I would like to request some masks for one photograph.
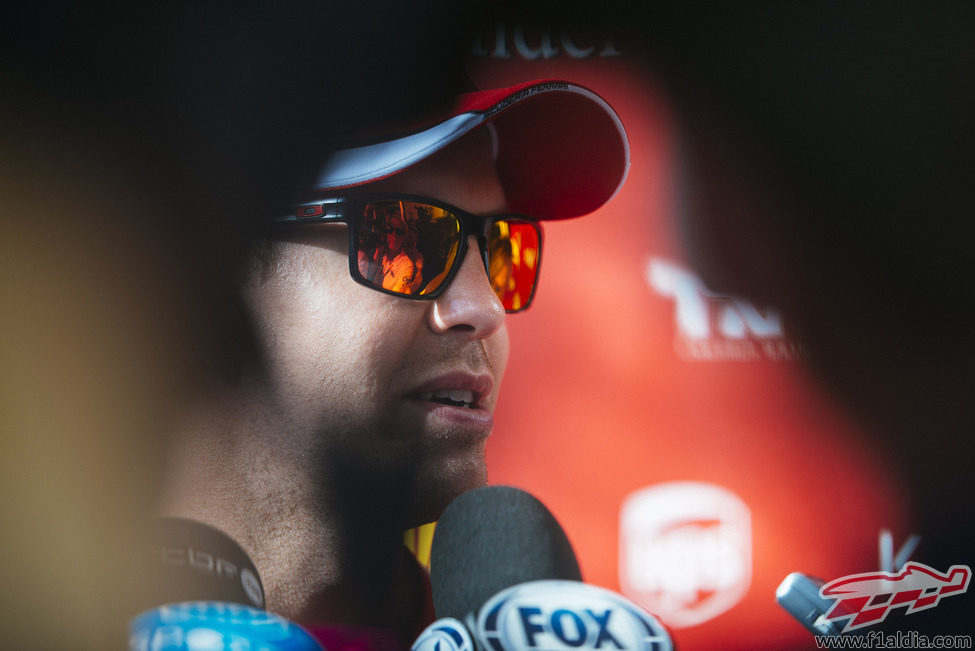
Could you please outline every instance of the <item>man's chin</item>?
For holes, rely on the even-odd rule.
[[[407,527],[417,526],[436,521],[447,506],[460,495],[470,490],[483,486],[487,483],[487,472],[483,454],[479,458],[450,464],[445,468],[430,471],[419,479],[413,501],[413,507],[407,515],[408,520]]]

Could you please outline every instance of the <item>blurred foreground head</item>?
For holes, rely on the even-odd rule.
[[[467,17],[432,3],[417,11],[389,1],[356,8],[315,2],[171,3],[164,8],[46,2],[3,9],[0,69],[5,88],[0,104],[2,237],[6,252],[0,264],[4,317],[0,386],[3,494],[0,516],[4,539],[4,641],[20,648],[117,648],[124,638],[126,601],[137,587],[126,583],[124,554],[140,547],[131,521],[143,517],[154,499],[166,421],[179,401],[212,379],[234,373],[248,351],[249,330],[230,291],[252,227],[308,186],[325,153],[349,133],[369,129],[380,116],[409,121],[453,97]]]

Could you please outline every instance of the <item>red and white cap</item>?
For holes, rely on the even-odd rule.
[[[596,210],[615,195],[625,180],[630,165],[628,140],[620,118],[606,101],[587,88],[562,80],[535,80],[507,88],[478,91],[462,95],[452,113],[446,118],[390,140],[341,150],[331,155],[318,178],[315,190],[324,194],[351,188],[391,176],[423,160],[481,126],[489,125],[496,136],[495,160],[510,210],[540,219],[562,219],[584,215]]]

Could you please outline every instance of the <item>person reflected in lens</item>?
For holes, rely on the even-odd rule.
[[[400,201],[395,209],[388,209],[385,236],[385,245],[379,265],[382,274],[381,283],[385,289],[405,294],[414,294],[419,290],[422,280],[421,272],[423,259],[415,249],[417,234],[415,220],[409,221],[404,218],[404,211],[398,208],[403,205]]]
[[[363,224],[358,230],[357,243],[359,271],[365,279],[388,290],[404,294],[418,293],[422,285],[423,256],[416,250],[417,232],[416,221],[405,219],[404,202],[396,201],[371,203],[366,211]]]

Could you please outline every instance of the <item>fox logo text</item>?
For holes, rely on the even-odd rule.
[[[967,591],[971,576],[971,567],[956,564],[943,574],[928,566],[915,562],[909,562],[897,573],[880,572],[849,575],[832,581],[820,587],[820,596],[836,600],[826,615],[827,620],[839,620],[848,617],[843,632],[883,622],[892,609],[904,606],[908,614],[936,607],[944,597],[959,595]]]
[[[477,620],[478,638],[492,651],[536,649],[627,649],[646,651],[672,651],[671,639],[657,620],[621,596],[604,589],[572,581],[535,581],[514,586],[492,597],[482,608]]]

